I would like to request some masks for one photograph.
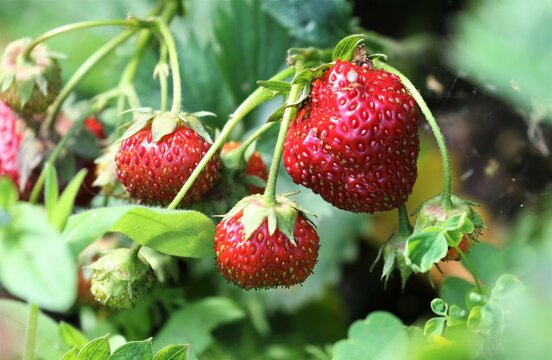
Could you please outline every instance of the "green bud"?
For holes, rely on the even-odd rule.
[[[97,301],[102,304],[114,309],[120,309],[131,308],[153,284],[154,278],[154,274],[152,269],[146,260],[141,256],[136,254],[130,249],[123,248],[112,250],[88,267],[92,270],[91,291]]]

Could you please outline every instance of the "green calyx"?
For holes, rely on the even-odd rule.
[[[152,269],[146,260],[129,249],[122,248],[113,250],[109,252],[91,265],[89,267],[92,271],[91,291],[97,301],[102,304],[114,309],[120,309],[131,308],[153,284],[154,278],[154,274]]]
[[[408,265],[404,255],[404,251],[408,237],[409,236],[398,233],[396,233],[390,237],[388,241],[382,246],[372,266],[372,269],[378,263],[381,258],[383,258],[383,267],[381,277],[384,281],[384,286],[386,287],[394,269],[399,271],[401,278],[401,285],[404,290],[406,283],[413,271]]]
[[[290,200],[284,195],[277,195],[275,204],[269,204],[262,195],[251,195],[239,201],[229,213],[225,215],[223,221],[233,217],[241,211],[243,211],[241,220],[244,230],[244,236],[243,240],[247,241],[266,219],[267,221],[269,235],[273,235],[277,229],[286,236],[293,245],[296,246],[294,234],[295,224],[299,213],[308,219],[309,213],[294,202]]]
[[[61,85],[61,70],[56,60],[64,56],[49,51],[45,45],[37,45],[32,51],[28,60],[22,56],[31,41],[28,37],[10,43],[6,48],[3,54],[0,65],[0,98],[6,102],[13,109],[25,115],[29,115],[42,112],[52,103],[59,92]]]
[[[119,142],[129,138],[150,124],[152,129],[153,142],[158,142],[165,136],[173,132],[179,126],[185,126],[194,131],[212,145],[212,140],[204,125],[199,118],[207,116],[216,116],[212,113],[203,111],[204,112],[189,113],[181,112],[177,114],[165,111],[155,111],[150,108],[129,109],[119,115],[129,112],[134,112],[135,116],[132,124],[118,141]]]

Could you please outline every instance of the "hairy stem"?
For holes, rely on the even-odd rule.
[[[263,196],[267,204],[276,204],[276,184],[286,136],[290,124],[292,119],[295,114],[295,107],[291,106],[286,107],[286,108],[282,119],[273,157],[271,164],[266,188]],[[291,88],[287,102],[288,105],[295,103],[299,95],[303,85],[299,84],[294,84]],[[296,71],[299,71],[300,66],[296,64]]]
[[[39,307],[35,304],[30,303],[29,306],[29,312],[25,334],[25,340],[23,360],[30,360],[34,359],[37,328],[39,311]]]
[[[180,70],[178,58],[177,51],[174,39],[166,22],[161,19],[158,23],[159,30],[168,49],[169,59],[173,81],[173,99],[171,109],[172,114],[178,114],[181,110],[181,104],[182,92],[181,85]]]
[[[230,117],[228,121],[222,129],[219,135],[205,155],[196,167],[192,173],[168,207],[169,209],[173,209],[177,207],[203,170],[207,164],[211,159],[219,150],[228,136],[236,125],[251,111],[262,103],[272,98],[274,95],[272,91],[259,87],[245,100],[240,105]],[[274,76],[269,80],[283,80],[294,74],[293,68],[287,68]]]
[[[408,78],[398,70],[387,64],[377,59],[376,58],[373,62],[375,68],[381,69],[394,74],[398,76],[403,84],[405,86],[416,101],[430,126],[436,140],[442,158],[443,168],[443,178],[444,180],[442,196],[442,203],[444,208],[448,209],[452,208],[451,195],[451,171],[450,162],[447,149],[445,144],[445,140],[440,128],[425,101],[416,88]]]
[[[403,204],[398,207],[399,225],[399,232],[398,230],[399,235],[406,237],[410,236],[412,234],[413,228],[409,220],[409,218],[407,210],[405,204]]]
[[[164,69],[166,68],[167,64],[166,60],[168,51],[166,45],[162,44],[160,51],[160,60],[158,65],[161,72],[158,73],[160,85],[160,93],[161,97],[160,106],[160,111],[165,112],[167,109],[168,87],[167,84],[167,74],[165,74]]]
[[[72,31],[95,27],[112,26],[120,26],[143,27],[145,23],[140,21],[137,19],[110,19],[106,20],[99,20],[85,21],[77,23],[69,24],[52,29],[33,40],[25,50],[22,55],[25,60],[29,60],[33,49],[42,42],[62,34]]]

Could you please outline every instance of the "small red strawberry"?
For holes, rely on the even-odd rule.
[[[283,157],[286,169],[294,182],[309,188],[340,209],[356,212],[372,212],[390,210],[405,202],[411,192],[417,176],[417,161],[419,146],[417,131],[419,123],[419,111],[413,98],[395,75],[381,70],[372,69],[368,64],[360,66],[348,62],[338,60],[322,76],[313,82],[310,97],[291,124],[285,141]]]
[[[33,48],[28,59],[24,59],[23,54],[31,42],[26,38],[12,42],[6,47],[0,63],[0,98],[16,111],[26,116],[44,112],[53,101],[59,92],[62,83],[61,70],[56,59],[60,56],[51,52],[42,44]]]
[[[225,217],[216,228],[215,243],[215,251],[217,264],[220,272],[224,278],[244,289],[272,288],[281,286],[286,287],[301,283],[311,274],[318,256],[319,238],[314,228],[302,212],[295,204],[282,197],[278,197],[277,203],[273,206],[266,204],[261,195],[252,195],[239,202]]]
[[[259,152],[254,151],[247,160],[245,170],[245,174],[249,176],[258,178],[266,182],[268,178],[268,173],[267,166],[261,156]],[[238,142],[231,141],[224,144],[221,152],[222,156],[223,156],[231,151],[239,148],[241,144]],[[250,194],[262,194],[264,191],[264,187],[260,187],[252,185],[248,185],[248,190]]]
[[[148,204],[166,205],[170,203],[189,177],[192,172],[211,146],[208,136],[197,118],[192,114],[183,114],[177,115],[163,112],[147,114],[135,123],[124,136],[119,150],[115,158],[118,178],[128,191],[135,197]],[[219,177],[220,163],[219,157],[215,156],[209,161],[201,174],[182,201],[180,206],[184,206],[199,199],[215,184]]]

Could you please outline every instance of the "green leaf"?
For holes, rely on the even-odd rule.
[[[403,359],[407,359],[407,333],[401,321],[392,314],[380,311],[371,313],[366,319],[354,322],[349,329],[347,339],[338,341],[334,346],[333,355],[333,360],[355,360],[376,359],[380,360]]]
[[[56,205],[58,200],[59,193],[58,192],[58,188],[57,173],[54,166],[48,163],[47,162],[44,167],[45,175],[45,183],[44,187],[45,205],[48,219],[52,225],[53,224],[52,220],[55,214]]]
[[[136,242],[168,255],[187,257],[200,257],[212,255],[215,226],[211,220],[200,212],[185,210],[173,210],[135,206],[118,206],[120,207],[100,208],[87,211],[71,216],[62,235],[64,240],[68,242],[74,254],[78,254],[87,246],[108,231],[115,231],[120,232],[128,236]]]
[[[468,218],[466,213],[461,213],[454,215],[449,218],[447,218],[443,226],[445,230],[450,231],[457,231],[463,233],[470,233],[474,230],[474,226]]]
[[[76,360],[107,360],[110,356],[110,347],[108,339],[106,334],[106,336],[95,339],[86,344],[79,353]]]
[[[278,92],[289,92],[291,89],[291,85],[289,82],[281,81],[276,81],[272,80],[274,81],[257,81],[257,84],[261,86],[266,89]]]
[[[430,338],[441,335],[443,332],[445,324],[445,318],[441,317],[434,317],[427,321],[424,327],[424,336]]]
[[[446,315],[448,310],[448,306],[443,299],[438,298],[431,300],[431,308],[433,312],[437,315],[444,316]]]
[[[19,301],[0,299],[0,328],[2,332],[1,338],[11,339],[13,348],[17,354],[22,355],[24,346],[25,332],[27,324],[29,309],[28,305]],[[44,314],[39,312],[38,317],[36,338],[35,341],[35,353],[40,355],[42,359],[59,359],[65,352],[69,350],[69,347],[65,345],[59,335],[58,326],[56,322]],[[0,351],[0,355],[7,355],[1,350]],[[12,358],[23,358],[17,356]]]
[[[50,222],[54,228],[60,232],[63,230],[72,211],[75,199],[77,195],[87,173],[87,169],[83,169],[78,172],[67,186],[60,197],[54,209],[54,212],[51,217],[49,217]]]
[[[480,331],[483,333],[489,333],[492,327],[493,323],[493,316],[489,309],[484,306],[474,306],[470,311],[467,324],[469,328],[471,328],[476,331]]]
[[[5,241],[0,242],[0,280],[4,287],[14,295],[36,304],[45,309],[53,311],[67,311],[76,299],[76,280],[77,269],[75,261],[67,246],[63,242],[57,232],[49,225],[44,213],[39,208],[26,203],[18,203],[10,209],[12,221],[5,230],[7,235]]]
[[[356,49],[364,40],[364,35],[360,34],[355,34],[346,37],[339,42],[335,47],[332,54],[332,60],[334,61],[338,59],[344,61],[351,61],[352,58]]]
[[[202,352],[214,341],[210,334],[212,330],[224,324],[232,322],[241,319],[245,316],[244,311],[228,298],[216,297],[206,298],[196,303],[187,306],[180,310],[173,313],[165,324],[154,338],[153,346],[154,350],[159,349],[170,344],[186,342],[190,344],[193,351],[198,354]]]
[[[467,312],[463,309],[461,309],[457,304],[456,306],[455,304],[450,306],[449,313],[446,319],[447,319],[447,325],[450,326],[457,326],[464,325],[466,322],[466,316]]]
[[[432,268],[434,264],[441,260],[446,255],[447,249],[447,241],[443,233],[437,228],[428,228],[423,231],[412,235],[407,240],[405,251],[405,257],[407,262],[415,272],[427,272]]]
[[[65,353],[60,359],[61,360],[76,360],[78,356],[78,352],[79,352],[78,348],[75,346],[70,350]]]
[[[62,321],[59,325],[59,332],[60,336],[64,343],[75,348],[80,349],[88,342],[88,339],[77,329],[71,325]]]
[[[17,202],[18,196],[18,191],[15,185],[12,180],[6,177],[0,177],[0,209],[8,209]]]
[[[109,360],[126,360],[130,359],[145,360],[149,360],[153,359],[153,356],[151,343],[151,339],[148,340],[128,342],[117,349],[113,353],[109,358]]]
[[[165,136],[173,132],[176,127],[178,123],[178,119],[174,114],[168,113],[162,113],[155,116],[152,125],[152,134],[153,142],[157,142],[161,140]]]
[[[168,345],[160,350],[155,356],[153,360],[187,360],[187,345]]]

